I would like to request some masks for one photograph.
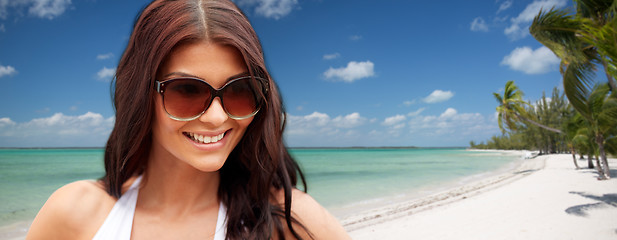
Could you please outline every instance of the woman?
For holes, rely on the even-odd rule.
[[[291,239],[347,239],[347,235],[336,219],[305,193],[295,188],[298,177],[304,182],[301,171],[283,144],[284,113],[280,96],[266,69],[260,43],[248,20],[234,4],[227,0],[156,0],[146,7],[136,22],[133,32],[116,72],[115,95],[116,121],[105,150],[105,176],[99,181],[79,181],[60,188],[48,199],[31,226],[27,239]]]

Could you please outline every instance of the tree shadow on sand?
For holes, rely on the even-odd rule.
[[[587,217],[587,211],[594,209],[604,208],[611,207],[617,207],[617,194],[613,193],[609,194],[605,194],[601,196],[594,195],[581,192],[568,192],[574,194],[580,195],[580,196],[595,200],[600,202],[595,203],[578,205],[570,207],[565,210],[566,213],[583,217]]]
[[[601,177],[600,176],[597,170],[598,169],[590,168],[580,168],[579,171],[586,173],[592,174],[597,176],[595,177],[597,178]],[[610,168],[609,173],[611,177],[612,178],[617,178],[617,169],[611,169]]]

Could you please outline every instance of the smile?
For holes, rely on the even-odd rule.
[[[186,136],[194,142],[204,144],[215,143],[219,141],[224,138],[225,133],[222,133],[218,135],[214,136],[207,136],[201,135],[194,133],[189,133],[185,132],[184,135]]]

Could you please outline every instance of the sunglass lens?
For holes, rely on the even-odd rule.
[[[199,115],[205,108],[212,93],[210,87],[205,83],[192,79],[178,79],[170,82],[165,91],[164,99],[165,103],[164,104],[167,112],[172,115],[179,118],[190,118]]]
[[[260,94],[254,89],[261,89],[260,83],[255,83],[255,87],[253,87],[249,77],[245,79],[239,80],[232,83],[224,88],[223,97],[224,107],[227,112],[231,115],[235,117],[245,117],[255,113],[258,109]]]

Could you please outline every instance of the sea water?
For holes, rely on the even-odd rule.
[[[407,148],[403,149],[351,148],[349,149],[291,149],[290,153],[300,164],[308,184],[308,193],[328,209],[335,209],[367,201],[382,201],[391,196],[414,192],[444,183],[461,180],[469,177],[498,169],[514,162],[521,157],[515,155],[491,152],[474,152],[461,149],[419,149]],[[0,149],[0,227],[20,222],[31,221],[53,191],[66,184],[77,180],[101,178],[104,174],[103,157],[103,149]]]
[[[461,148],[352,148],[348,149],[292,149],[291,153],[298,161],[304,171],[308,184],[308,193],[336,215],[344,215],[344,209],[348,210],[350,205],[359,205],[363,207],[372,207],[435,193],[433,190],[470,181],[496,171],[514,167],[521,160],[521,156],[516,154],[500,152],[468,151]]]
[[[14,222],[32,220],[50,195],[58,188],[68,183],[78,180],[100,178],[104,173],[102,149],[0,149],[0,227]]]

